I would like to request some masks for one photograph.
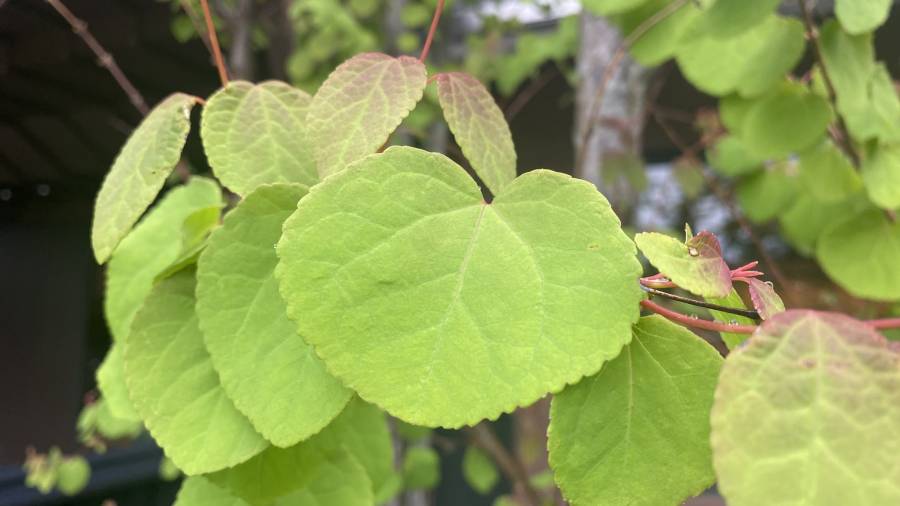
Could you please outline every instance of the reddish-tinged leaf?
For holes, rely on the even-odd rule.
[[[439,101],[450,129],[466,157],[479,177],[493,194],[497,194],[516,177],[516,155],[510,131],[503,114],[486,88],[473,76],[459,72],[440,74],[436,77]]]
[[[343,62],[326,80],[313,98],[308,114],[308,125],[313,144],[318,173],[322,178],[342,170],[350,163],[377,151],[422,97],[426,83],[426,70],[424,65],[416,59],[407,56],[393,57],[379,53],[363,53]]]
[[[726,297],[731,292],[732,286],[730,270],[721,255],[721,249],[717,239],[712,233],[703,231],[684,243],[667,235],[656,233],[643,233],[635,235],[635,242],[651,263],[662,273],[680,287],[693,293],[705,297]]]
[[[900,505],[900,466],[897,459],[900,436],[900,355],[890,348],[885,338],[865,324],[844,315],[804,310],[783,311],[765,322],[743,347],[737,348],[728,357],[720,374],[711,416],[713,457],[719,488],[730,506],[754,506],[774,504],[813,505]]]
[[[783,302],[770,283],[761,281],[755,278],[749,278],[745,280],[748,283],[750,296],[754,307],[757,311],[762,319],[766,320],[777,314],[785,311],[785,307]]]

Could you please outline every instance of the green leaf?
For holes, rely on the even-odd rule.
[[[284,182],[293,182],[312,185],[319,181],[306,124],[307,110],[311,100],[309,95],[282,82],[268,81],[255,85],[245,81],[233,81],[211,96],[203,110],[201,125],[201,135],[205,152],[215,175],[224,185],[237,194],[245,195],[261,184]]]
[[[322,85],[312,100],[307,119],[319,175],[323,179],[327,176],[343,170],[348,164],[374,152],[380,148],[422,97],[426,83],[426,70],[424,65],[414,58],[403,56],[395,58],[381,53],[364,53],[351,58],[339,66]]]
[[[641,318],[634,328],[632,341],[615,360],[605,364],[598,374],[567,388],[553,398],[548,436],[549,460],[560,489],[573,506],[604,504],[642,506],[675,505],[701,492],[714,482],[709,441],[709,412],[722,359],[714,349],[693,333],[659,316]]]
[[[833,20],[828,20],[820,30],[819,42],[824,63],[836,92],[838,108],[842,115],[846,115],[865,106],[867,102],[867,84],[874,69],[874,49],[873,38],[871,34],[852,36],[843,31],[838,23]]]
[[[701,11],[689,1],[675,11],[660,19],[635,40],[629,49],[629,53],[636,61],[645,66],[657,66],[672,57],[680,46],[684,36]],[[626,37],[631,35],[640,26],[655,16],[659,16],[662,10],[668,8],[672,2],[668,0],[649,0],[644,2],[637,8],[621,14],[612,19]]]
[[[265,504],[271,502],[292,504],[291,497],[319,498],[321,504],[345,504],[344,502],[329,502],[323,494],[327,492],[350,497],[347,504],[373,504],[373,493],[391,479],[393,457],[390,438],[384,417],[377,409],[358,400],[353,400],[333,422],[320,433],[289,448],[271,447],[241,465],[208,475],[211,481],[252,504]]]
[[[825,230],[819,239],[816,252],[820,265],[831,278],[854,296],[876,300],[900,300],[900,226],[900,222],[889,222],[881,210],[871,210],[847,217],[833,224]]]
[[[98,263],[104,263],[151,203],[153,202],[178,161],[190,127],[190,112],[196,102],[196,97],[176,92],[164,100],[154,108],[131,135],[119,154],[104,181],[96,199],[91,237],[94,253]]]
[[[800,154],[799,162],[800,182],[816,199],[825,202],[839,202],[858,192],[862,187],[862,180],[850,161],[842,151],[829,140],[827,140]]]
[[[299,332],[314,347],[331,372],[362,396],[407,422],[425,426],[460,427],[529,404],[550,392],[592,373],[619,352],[638,313],[640,268],[634,249],[608,204],[592,185],[551,171],[534,171],[519,177],[489,204],[484,203],[479,188],[463,169],[444,156],[397,146],[354,165],[353,169],[323,182],[301,201],[297,210],[284,224],[276,273],[289,316],[297,321]]]
[[[741,136],[744,146],[752,153],[765,158],[780,158],[803,150],[822,138],[831,119],[831,111],[826,99],[811,92],[801,84],[785,83],[778,91],[767,96],[756,102],[747,112]]]
[[[86,487],[91,475],[91,469],[86,459],[80,456],[74,456],[65,458],[61,461],[57,469],[57,487],[61,493],[67,496],[76,495]]]
[[[730,133],[739,135],[743,129],[742,126],[748,112],[755,103],[761,97],[750,98],[746,98],[736,94],[731,94],[720,99],[719,104],[719,113],[722,124],[727,128]]]
[[[195,211],[222,204],[221,190],[211,179],[194,177],[185,185],[171,190],[144,218],[122,242],[111,259],[107,270],[106,295],[104,302],[104,312],[113,339],[117,341],[125,338],[135,314],[152,288],[155,279],[178,258],[182,248],[182,222]]]
[[[770,283],[764,282],[756,278],[750,278],[746,280],[749,287],[749,292],[752,303],[762,319],[766,320],[777,314],[785,311],[785,307],[783,302],[779,295],[775,292],[773,285]]]
[[[707,153],[707,157],[710,164],[717,172],[727,176],[735,176],[747,174],[757,171],[762,167],[765,158],[749,152],[739,138],[733,135],[725,135],[717,141]]]
[[[722,96],[736,91],[745,97],[762,94],[771,88],[789,72],[800,59],[804,50],[804,30],[801,21],[774,16],[734,37],[721,39],[698,32],[682,43],[677,52],[677,62],[685,77],[700,90],[715,95]]]
[[[844,115],[849,129],[854,136],[860,140],[876,139],[885,143],[895,143],[900,141],[900,102],[892,78],[883,64],[879,63],[874,68],[867,83],[866,92],[862,97],[866,100],[856,104],[857,108],[848,110]]]
[[[436,78],[439,99],[445,118],[456,141],[471,164],[475,172],[493,194],[497,194],[516,177],[516,154],[510,131],[503,114],[488,91],[476,78],[461,72],[439,73]]]
[[[755,325],[755,321],[746,317],[710,309],[709,312],[715,321],[726,324],[747,325]],[[731,308],[746,309],[746,305],[736,290],[732,289],[727,297],[720,298],[710,297],[705,298],[708,302]],[[749,335],[740,333],[720,332],[720,336],[729,350],[732,350],[748,339]]]
[[[157,284],[134,319],[132,330],[126,339],[123,357],[130,396],[153,437],[180,469],[189,475],[211,472],[241,463],[265,449],[267,444],[226,396],[203,343],[203,336],[198,326],[194,305],[195,282],[193,269],[185,269]]]
[[[398,419],[394,419],[394,428],[398,436],[404,440],[410,442],[418,442],[428,438],[432,435],[433,429],[406,423]]]
[[[853,34],[860,34],[871,31],[882,25],[887,19],[890,12],[892,0],[836,0],[835,5],[835,13],[841,24],[848,33]]]
[[[585,9],[596,15],[603,16],[607,16],[628,11],[647,3],[649,0],[585,0],[582,4]]]
[[[120,418],[113,414],[108,403],[102,398],[93,404],[96,410],[95,417],[95,426],[94,428],[99,435],[106,439],[112,440],[121,439],[131,439],[137,437],[143,429],[143,423],[139,420],[135,420]]]
[[[237,407],[263,436],[278,447],[290,446],[318,432],[339,414],[353,393],[326,371],[324,365],[296,331],[296,325],[288,320],[273,272],[277,262],[274,246],[281,235],[282,222],[296,209],[298,200],[307,193],[307,187],[297,184],[261,185],[246,197],[224,220],[224,225],[214,233],[197,263],[197,314],[207,348],[225,391]]]
[[[873,203],[884,209],[895,209],[900,208],[900,144],[890,146],[879,146],[873,149],[862,165],[862,178],[869,196]]]
[[[174,506],[250,506],[247,502],[233,495],[228,491],[221,487],[214,484],[207,478],[203,476],[189,476],[183,481],[175,501]]]
[[[477,447],[471,445],[466,447],[463,457],[462,464],[462,469],[463,475],[467,483],[476,491],[481,494],[487,494],[494,488],[499,480],[499,474],[496,467],[490,457]]]
[[[716,37],[733,37],[759,24],[769,18],[779,4],[781,0],[756,0],[752,1],[742,0],[716,0],[704,14],[701,23],[704,31]]]
[[[180,253],[171,264],[155,277],[155,282],[168,277],[186,267],[196,264],[197,259],[205,247],[210,233],[219,226],[222,204],[199,209],[187,216],[182,224],[182,244]]]
[[[403,466],[403,483],[405,489],[410,490],[433,489],[440,481],[440,459],[436,451],[429,447],[414,446],[408,449],[405,455]]]
[[[637,234],[634,239],[639,249],[658,270],[680,287],[695,294],[707,297],[726,297],[732,288],[730,269],[723,259],[718,241],[711,233],[704,231],[685,243],[667,235],[651,232]]]
[[[129,396],[125,380],[121,350],[122,344],[113,343],[106,356],[97,371],[96,376],[98,388],[109,409],[110,413],[116,417],[128,421],[141,421]]]
[[[900,436],[900,372],[897,353],[889,349],[885,339],[865,324],[842,315],[803,310],[782,313],[765,322],[747,344],[731,353],[721,371],[712,412],[712,444],[719,489],[730,506],[753,506],[782,503],[824,506],[863,505],[888,505],[900,503],[900,466],[895,465],[897,453],[894,443]]]
[[[163,457],[159,466],[159,477],[164,481],[174,481],[182,475],[181,470],[176,466],[172,460],[166,457]]]
[[[767,166],[765,170],[752,175],[742,181],[737,188],[737,197],[741,208],[748,218],[754,222],[761,223],[768,221],[776,217],[792,204],[798,192],[798,178],[795,161],[784,161]]]

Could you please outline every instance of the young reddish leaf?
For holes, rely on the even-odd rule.
[[[712,233],[703,231],[684,243],[667,235],[656,233],[640,233],[635,236],[635,242],[651,263],[662,273],[683,289],[704,297],[727,297],[732,288],[730,270],[723,259],[718,241]]]
[[[466,157],[479,177],[495,196],[516,177],[516,155],[510,131],[503,114],[486,88],[473,76],[459,72],[441,73],[436,77],[439,101],[450,129]]]
[[[764,322],[747,344],[730,353],[720,374],[711,417],[713,459],[720,490],[730,506],[752,506],[772,504],[846,505],[900,505],[900,466],[897,462],[897,443],[900,439],[900,357],[876,331],[861,322],[840,314],[794,310],[781,313]],[[786,494],[794,498],[785,503]]]
[[[320,87],[313,99],[308,112],[308,127],[313,143],[318,172],[322,178],[342,170],[350,163],[378,150],[421,98],[426,84],[426,70],[424,65],[416,59],[407,56],[393,57],[379,53],[363,53],[348,60],[339,66]]]
[[[750,296],[754,307],[757,311],[762,319],[766,320],[777,314],[785,311],[784,303],[771,284],[755,278],[749,278],[745,280],[748,283]]]

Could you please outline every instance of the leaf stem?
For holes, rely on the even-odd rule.
[[[419,58],[420,63],[424,63],[430,50],[437,27],[444,7],[444,0],[438,0],[430,27]]]
[[[642,300],[640,304],[646,309],[684,326],[719,332],[751,334],[758,328],[754,325],[735,325],[722,323],[698,318],[694,316],[686,315],[664,307],[649,300]]]
[[[510,452],[506,449],[491,428],[485,421],[467,429],[474,444],[490,455],[507,478],[524,492],[527,502],[531,506],[538,506],[542,504],[541,498],[536,489],[532,486],[528,475],[523,464]]]
[[[211,51],[213,55],[222,86],[228,85],[228,77],[219,43],[213,22],[208,2],[208,0],[200,0],[204,15],[208,35],[211,47]]]
[[[142,115],[146,116],[150,110],[142,95],[125,75],[112,56],[95,38],[88,29],[87,23],[76,16],[65,6],[61,0],[46,0],[68,23],[75,34],[79,36],[97,57],[99,65],[107,69],[117,83],[127,96],[132,104]]]
[[[658,296],[691,305],[737,315],[757,320],[761,320],[759,313],[754,310],[735,308],[720,305],[673,294],[642,285],[642,289],[646,292],[654,296]]]

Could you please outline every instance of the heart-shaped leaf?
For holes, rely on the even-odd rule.
[[[179,159],[190,128],[190,112],[196,102],[196,97],[176,92],[157,105],[130,136],[103,182],[95,203],[91,238],[95,257],[100,264],[104,263],[148,207],[154,201],[167,178],[171,173]]]
[[[416,59],[407,56],[393,57],[379,53],[365,53],[353,57],[336,68],[318,90],[311,103],[307,119],[319,175],[323,178],[344,169],[348,164],[378,150],[422,97],[426,83],[426,67]]]
[[[563,494],[574,505],[627,505],[640,506],[675,505],[701,492],[715,481],[709,443],[709,412],[722,359],[715,349],[691,332],[658,316],[643,317],[634,327],[632,341],[616,359],[604,365],[599,373],[567,388],[553,398],[548,439],[550,463]]]
[[[223,226],[214,233],[197,264],[197,312],[206,345],[225,391],[240,411],[246,415],[261,434],[278,447],[290,446],[318,432],[342,411],[352,393],[326,371],[324,365],[296,332],[296,325],[288,319],[273,273],[277,260],[274,247],[281,235],[282,223],[294,210],[307,188],[301,185],[277,184],[259,186],[225,217]]]
[[[106,292],[104,302],[104,312],[113,340],[123,340],[127,334],[135,314],[153,287],[154,279],[177,260],[183,247],[182,225],[187,217],[199,210],[223,205],[220,187],[210,179],[194,177],[185,185],[172,190],[155,206],[148,213],[120,244],[107,267]]]
[[[436,79],[438,90],[438,98],[446,120],[456,140],[475,172],[493,194],[497,194],[516,177],[516,155],[510,131],[503,114],[488,91],[475,77],[459,72],[439,74]]]
[[[411,148],[391,148],[314,187],[284,224],[276,275],[289,315],[331,371],[365,399],[378,404],[396,416],[416,425],[457,427],[500,415],[596,372],[603,362],[616,356],[630,337],[630,326],[637,318],[641,292],[635,279],[641,274],[635,251],[605,199],[590,184],[550,171],[533,171],[516,179],[488,205],[483,201],[479,188],[463,169],[445,157]]]
[[[730,269],[723,259],[718,241],[712,233],[704,231],[684,243],[670,236],[658,233],[640,233],[635,236],[635,242],[647,259],[663,274],[680,287],[695,294],[706,297],[726,297],[732,289]]]
[[[711,420],[714,461],[719,488],[730,506],[754,506],[786,502],[824,506],[900,504],[900,467],[897,463],[897,443],[900,439],[900,355],[889,348],[885,339],[865,324],[842,315],[803,310],[780,313],[765,322],[745,346],[733,351],[726,361],[719,379]]]
[[[203,109],[201,132],[205,152],[216,177],[233,192],[244,196],[261,184],[284,182],[293,182],[312,185],[319,181],[306,122],[307,111],[312,97],[304,92],[279,81],[267,81],[257,85],[244,81],[233,81],[211,96]]]
[[[211,472],[241,463],[265,449],[268,445],[226,396],[203,343],[194,308],[195,275],[193,267],[179,272],[157,284],[134,319],[131,331],[126,338],[123,353],[126,378],[130,396],[150,433],[172,461],[188,475]]]

